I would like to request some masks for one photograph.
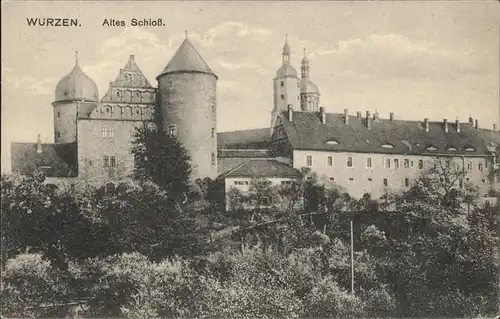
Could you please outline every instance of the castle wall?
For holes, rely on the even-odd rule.
[[[110,120],[99,119],[80,119],[78,122],[78,153],[79,179],[90,184],[104,184],[110,182],[117,182],[129,178],[133,171],[134,159],[131,153],[131,149],[135,128],[146,124],[148,122],[138,121]],[[114,156],[114,160],[110,159]]]
[[[77,131],[76,125],[77,113],[77,102],[70,102],[68,103],[58,103],[54,104],[53,110],[54,124],[54,139],[55,143],[70,143],[76,141]]]
[[[158,98],[161,108],[164,130],[168,134],[170,125],[174,125],[177,139],[185,146],[189,153],[193,169],[193,178],[202,178],[206,177],[215,178],[217,174],[217,158],[216,83],[217,78],[213,75],[201,73],[171,73],[159,76]]]

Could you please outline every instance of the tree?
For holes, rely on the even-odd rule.
[[[167,192],[167,194],[176,200],[183,201],[186,197],[190,189],[189,182],[190,175],[192,171],[188,152],[177,139],[166,134],[160,130],[155,130],[145,127],[135,129],[134,136],[135,140],[132,143],[133,146],[131,151],[134,156],[134,177],[141,181],[151,181]]]

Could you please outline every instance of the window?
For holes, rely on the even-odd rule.
[[[306,166],[312,166],[312,156],[307,156],[306,159]]]
[[[57,112],[57,117],[60,118],[60,112]]]
[[[431,151],[435,151],[438,149],[436,147],[432,146],[428,146],[426,149],[426,150]]]
[[[354,181],[354,178],[350,177],[352,178],[349,178],[349,181],[352,182]]]
[[[383,186],[386,187],[388,186],[388,182],[387,178],[384,178],[383,181]]]
[[[405,178],[405,186],[408,187],[410,185],[409,180],[409,178]]]
[[[368,178],[368,181],[371,182],[372,182],[372,178]]]
[[[297,84],[297,88],[301,87],[300,86],[300,82],[298,80]]]
[[[331,156],[327,156],[327,166],[331,167],[332,165],[333,167],[333,157]]]
[[[168,125],[167,132],[167,134],[171,137],[177,137],[177,132],[176,125],[174,124],[170,124],[172,125]]]
[[[106,109],[106,113],[110,113],[111,111],[111,110],[108,106]]]
[[[404,168],[409,168],[410,166],[410,160],[408,159],[404,159]]]
[[[380,147],[385,148],[390,148],[391,149],[395,147],[391,144],[384,144]]]
[[[326,144],[331,145],[338,145],[339,143],[338,141],[334,140],[328,140],[326,143]]]
[[[459,180],[459,188],[463,188],[463,180],[461,177]]]
[[[352,156],[348,156],[347,159],[347,167],[353,167],[353,158]]]
[[[486,183],[486,179],[484,178],[482,178],[481,181],[483,184]]]
[[[101,132],[102,130],[102,137],[105,138],[113,138],[114,136],[114,128],[110,127],[102,127]]]
[[[335,178],[334,177],[330,177],[329,180],[333,182],[335,181]]]
[[[106,154],[103,158],[104,167],[116,167],[116,160],[115,156],[108,156]]]
[[[467,164],[467,170],[472,170],[472,161],[468,161]]]
[[[369,157],[367,159],[366,166],[367,164],[367,168],[371,168],[372,166],[372,159],[373,158]]]
[[[482,162],[478,162],[478,168],[481,172],[483,169],[483,163]]]
[[[419,160],[418,163],[418,169],[423,169],[424,164],[423,166],[423,160]]]
[[[414,167],[414,161],[411,161],[411,167]]]
[[[58,132],[56,133],[57,137],[58,138],[62,137],[61,136],[60,132]]]
[[[285,99],[285,95],[283,94],[281,94],[281,99],[284,100]]]
[[[394,166],[397,170],[399,167],[399,159],[394,159]]]
[[[464,151],[472,152],[476,150],[472,147],[468,147],[464,149],[466,150]]]
[[[388,157],[385,161],[385,167],[387,168],[391,168],[391,161]]]
[[[212,128],[211,131],[211,136],[212,138],[215,137],[215,128]]]
[[[283,181],[281,181],[281,185],[292,185],[293,183],[293,181],[287,180]]]
[[[234,185],[249,185],[249,182],[247,181],[234,181]]]
[[[212,153],[211,156],[211,162],[212,166],[215,166],[216,164],[216,158],[214,153]]]
[[[486,168],[488,168],[488,161],[485,161],[484,166]]]
[[[281,81],[280,84],[282,88],[284,85],[284,81]]]

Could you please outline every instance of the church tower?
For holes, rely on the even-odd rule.
[[[273,81],[274,89],[274,107],[271,116],[271,135],[273,130],[275,121],[278,114],[283,111],[287,110],[289,105],[295,110],[297,110],[300,103],[299,96],[300,92],[299,87],[299,79],[297,75],[297,72],[291,64],[291,51],[286,38],[285,38],[285,43],[282,52],[282,66],[277,71],[276,76]]]
[[[76,58],[75,65],[71,72],[62,78],[57,84],[55,92],[55,101],[53,102],[55,143],[71,143],[77,141],[77,124],[78,112],[94,108],[99,96],[97,85],[88,75],[84,73],[79,65],[78,56],[78,52],[76,52]]]
[[[217,175],[217,125],[216,84],[218,78],[203,59],[189,40],[187,36],[163,71],[157,76],[158,84],[157,100],[159,104],[164,132],[175,137],[182,143],[189,153],[193,170],[192,179],[208,177],[214,179]]]
[[[310,79],[310,69],[309,60],[306,54],[306,50],[304,48],[304,56],[301,63],[301,77],[300,86],[300,100],[301,110],[305,112],[317,112],[319,109],[319,105],[320,93],[318,88]]]

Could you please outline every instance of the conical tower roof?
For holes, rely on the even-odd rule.
[[[182,43],[170,61],[158,77],[165,74],[171,73],[194,72],[211,74],[216,76],[198,52],[190,41],[186,38]]]

